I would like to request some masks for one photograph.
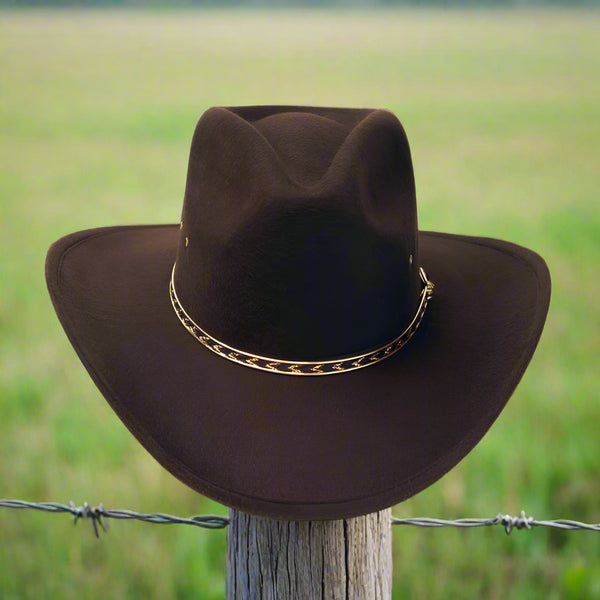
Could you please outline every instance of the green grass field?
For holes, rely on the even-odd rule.
[[[74,230],[113,224],[179,222],[191,136],[198,116],[211,105],[274,103],[385,107],[393,110],[405,125],[412,148],[422,229],[500,237],[531,247],[547,259],[553,278],[553,296],[546,329],[530,367],[511,402],[483,441],[458,467],[431,488],[394,509],[397,516],[492,516],[500,511],[515,514],[522,508],[537,518],[566,518],[600,522],[600,307],[600,12],[583,11],[215,12],[26,12],[0,12],[0,497],[83,503],[179,514],[226,513],[226,509],[195,494],[162,470],[141,448],[108,407],[78,361],[54,315],[44,284],[44,252],[55,239]],[[74,529],[67,517],[0,509],[0,599],[223,598],[226,533],[113,521],[110,533],[96,541],[87,522]],[[395,528],[394,598],[600,599],[600,535],[586,532],[517,531],[507,538],[501,530],[432,530]]]

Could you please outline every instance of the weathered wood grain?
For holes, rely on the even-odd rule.
[[[300,522],[271,520],[253,516],[231,509],[227,541],[227,600],[295,600],[299,599],[322,600],[389,600],[391,596],[392,563],[391,542],[391,509],[346,520]]]

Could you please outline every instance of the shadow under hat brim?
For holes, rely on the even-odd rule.
[[[115,412],[145,448],[170,472],[195,490],[226,505],[251,513],[279,519],[339,519],[372,512],[395,504],[419,492],[444,475],[476,445],[499,414],[521,378],[539,340],[549,305],[550,277],[544,261],[530,250],[499,240],[426,232],[419,233],[420,261],[436,288],[416,335],[397,354],[367,368],[329,376],[304,377],[263,372],[231,362],[206,349],[187,332],[174,313],[169,296],[169,282],[177,247],[178,225],[101,228],[74,233],[56,242],[47,253],[46,278],[56,312],[81,361]]]

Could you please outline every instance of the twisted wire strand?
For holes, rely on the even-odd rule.
[[[141,513],[125,509],[106,509],[102,503],[94,507],[85,502],[81,506],[77,506],[72,501],[67,505],[54,502],[31,502],[19,500],[0,499],[0,507],[19,509],[31,509],[56,513],[71,513],[76,524],[80,519],[91,521],[96,537],[99,537],[100,530],[108,531],[108,519],[135,520],[156,524],[181,524],[210,529],[223,529],[229,525],[229,517],[212,515],[180,517],[162,513]],[[466,528],[488,526],[502,526],[508,535],[515,529],[519,530],[524,529],[530,530],[536,527],[545,527],[564,530],[584,530],[600,532],[600,524],[590,524],[572,520],[537,520],[522,511],[517,517],[499,513],[494,518],[464,518],[449,520],[421,517],[403,519],[392,517],[391,525],[407,525],[432,528],[445,527]]]

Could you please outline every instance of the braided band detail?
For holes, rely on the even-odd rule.
[[[358,369],[372,365],[392,355],[403,347],[413,336],[420,324],[425,313],[428,302],[433,294],[434,284],[428,280],[425,272],[421,267],[419,271],[423,286],[417,311],[409,326],[397,337],[386,345],[362,354],[322,361],[292,361],[255,355],[232,347],[214,338],[198,326],[187,313],[179,301],[175,288],[174,279],[175,265],[174,265],[170,282],[170,298],[176,314],[182,324],[191,335],[208,349],[222,357],[245,366],[269,372],[292,375],[316,376],[321,375],[331,375]]]

